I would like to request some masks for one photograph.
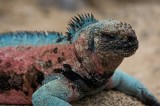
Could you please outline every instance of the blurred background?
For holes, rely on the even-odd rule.
[[[150,91],[160,100],[160,0],[0,0],[0,32],[15,31],[23,30],[40,31],[54,31],[65,32],[68,22],[70,18],[77,14],[86,13],[92,13],[98,19],[104,19],[108,18],[121,20],[131,24],[137,35],[140,43],[139,49],[134,56],[125,59],[123,63],[120,66],[120,68],[138,79],[147,86]]]

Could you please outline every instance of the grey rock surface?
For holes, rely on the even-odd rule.
[[[127,95],[120,92],[111,90],[112,91],[103,91],[100,93],[96,95],[91,96],[84,98],[77,102],[71,104],[74,106],[86,106],[87,103],[87,106],[146,106],[143,104],[135,98]]]

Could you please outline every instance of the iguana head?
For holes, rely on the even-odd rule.
[[[88,26],[89,28],[88,29],[90,30],[88,38],[89,44],[89,48],[90,46],[92,51],[93,49],[93,51],[105,54],[111,54],[116,56],[127,57],[128,57],[135,53],[138,48],[138,41],[135,32],[132,28],[130,24],[119,22],[121,21],[113,20],[103,20],[89,26]]]
[[[78,53],[79,57],[83,58],[83,62],[84,66],[88,68],[91,67],[96,67],[95,70],[107,70],[112,71],[116,69],[120,64],[124,58],[124,57],[128,57],[134,54],[138,48],[138,41],[135,32],[129,24],[125,23],[115,20],[105,20],[99,21],[94,18],[92,14],[87,14],[83,15],[79,15],[79,17],[74,17],[69,24],[70,26],[68,29],[67,35],[69,35],[75,45],[76,50]]]

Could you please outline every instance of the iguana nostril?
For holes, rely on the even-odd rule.
[[[133,41],[137,39],[135,36],[128,36],[128,41]]]

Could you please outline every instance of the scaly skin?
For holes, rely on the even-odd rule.
[[[146,104],[154,106],[160,106],[160,105],[156,98],[137,80],[125,73],[117,69],[125,57],[128,57],[134,54],[138,48],[138,41],[135,32],[129,24],[125,23],[115,20],[105,20],[99,21],[94,18],[92,14],[87,14],[83,15],[79,15],[79,17],[75,17],[70,21],[68,29],[67,36],[54,32],[25,32],[5,33],[1,34],[0,39],[1,46],[0,51],[0,104],[29,104],[33,103],[34,106],[70,106],[70,102],[76,101],[85,96],[97,93],[105,89],[110,89],[114,88],[125,93],[136,97],[140,100]]]

